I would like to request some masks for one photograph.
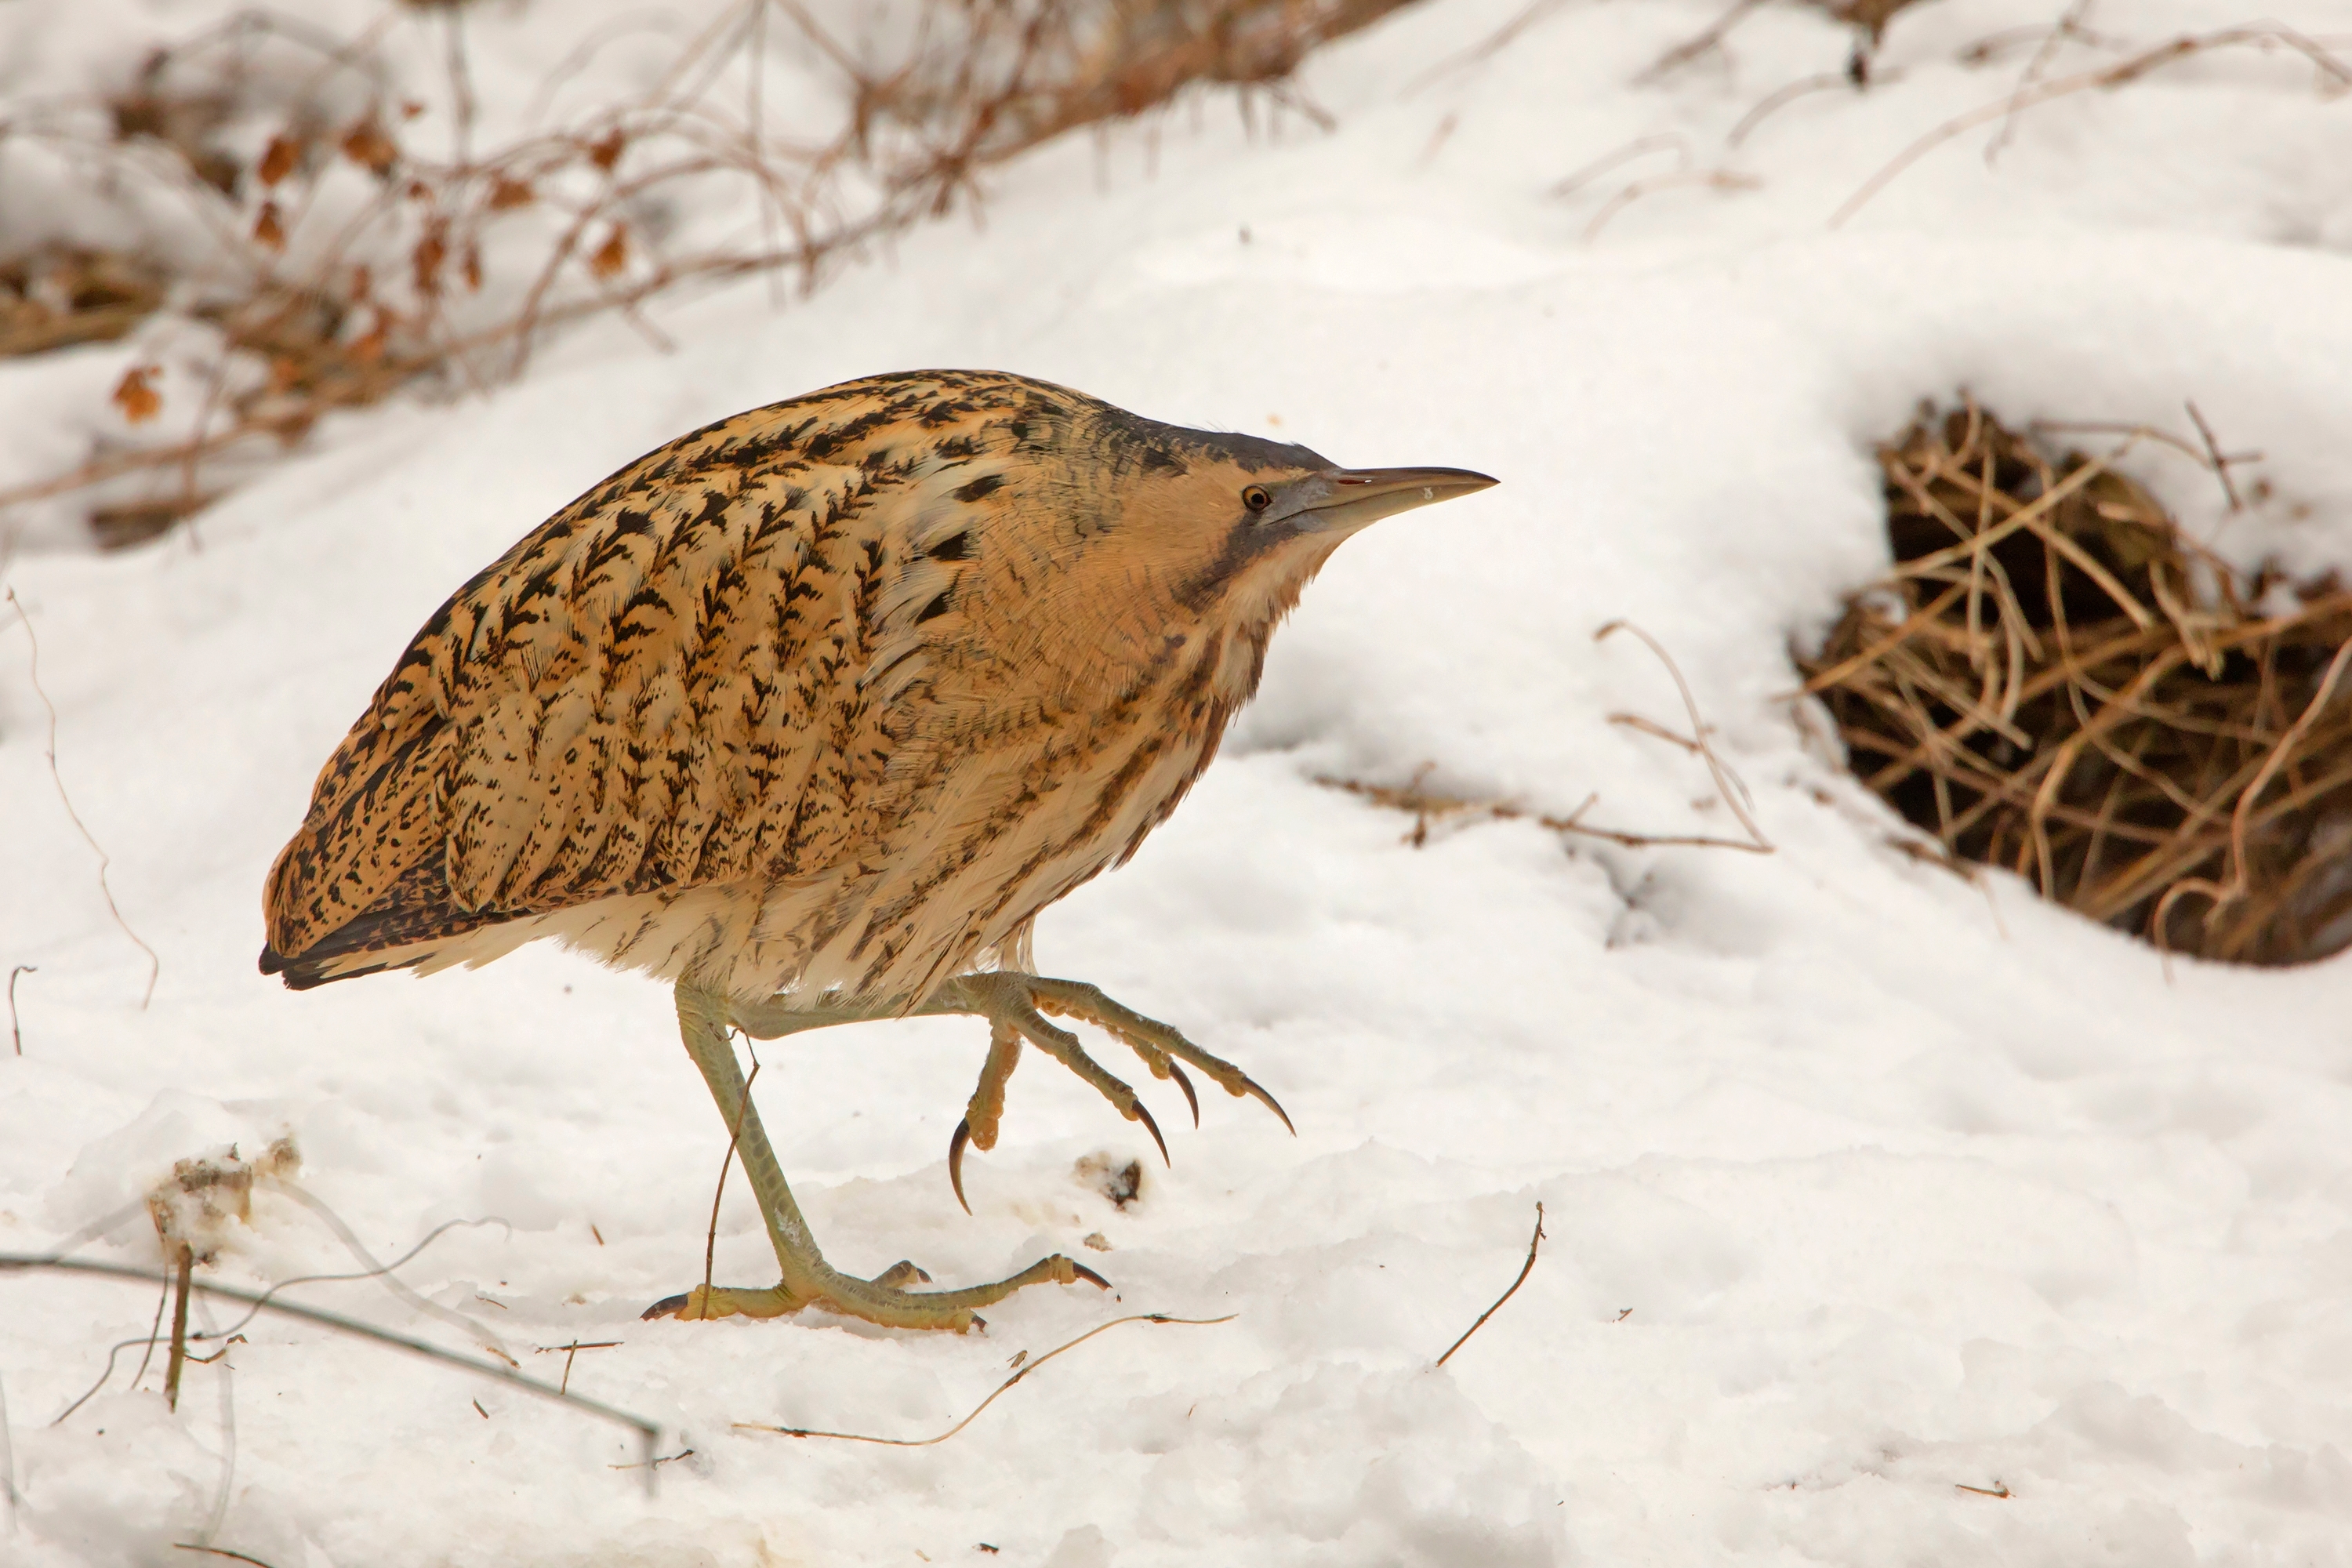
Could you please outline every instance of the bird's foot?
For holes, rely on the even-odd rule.
[[[952,1187],[969,1214],[960,1173],[966,1144],[988,1151],[995,1142],[1007,1080],[1018,1060],[1023,1038],[1040,1047],[1102,1093],[1127,1119],[1142,1122],[1167,1161],[1169,1152],[1155,1122],[1132,1089],[1088,1058],[1075,1036],[1046,1021],[1045,1013],[1094,1024],[1133,1049],[1157,1079],[1173,1079],[1188,1101],[1196,1128],[1199,1122],[1198,1096],[1179,1062],[1191,1062],[1234,1097],[1252,1096],[1268,1107],[1296,1134],[1289,1118],[1270,1093],[1237,1068],[1193,1045],[1178,1030],[1124,1007],[1090,984],[1005,972],[961,976],[944,988],[935,1010],[966,1012],[987,1017],[992,1025],[991,1051],[965,1114],[951,1137],[948,1161]]]
[[[676,990],[681,1038],[705,1079],[758,1204],[780,1267],[780,1284],[768,1289],[701,1288],[657,1304],[646,1315],[700,1319],[737,1315],[772,1319],[815,1306],[889,1328],[967,1331],[982,1323],[974,1311],[1029,1285],[1085,1280],[1107,1290],[1103,1277],[1059,1254],[1041,1259],[1010,1279],[961,1289],[917,1291],[901,1288],[927,1278],[910,1263],[901,1262],[871,1279],[844,1275],[826,1262],[783,1175],[737,1059],[727,1029],[733,1004],[724,996],[682,981]],[[785,1017],[776,1033],[789,1033],[803,1025]]]
[[[673,1317],[685,1321],[703,1321],[740,1315],[763,1320],[789,1315],[810,1304],[806,1300],[793,1296],[781,1286],[767,1289],[727,1288],[698,1285],[684,1294],[668,1297],[649,1306],[640,1316],[645,1321]]]
[[[641,1316],[646,1320],[672,1317],[689,1321],[740,1315],[761,1320],[791,1315],[814,1305],[886,1327],[963,1331],[986,1326],[972,1309],[992,1304],[1029,1285],[1050,1283],[1068,1284],[1083,1279],[1107,1290],[1109,1282],[1088,1268],[1056,1253],[1012,1277],[986,1285],[950,1291],[908,1291],[902,1286],[929,1282],[930,1275],[905,1259],[869,1280],[835,1274],[831,1286],[814,1296],[798,1294],[783,1285],[764,1289],[700,1287],[653,1304]]]

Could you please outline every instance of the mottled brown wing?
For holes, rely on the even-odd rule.
[[[929,374],[855,384],[707,426],[634,463],[536,530],[457,594],[424,627],[320,776],[306,822],[269,872],[263,968],[300,984],[362,972],[349,955],[408,949],[492,923],[627,894],[818,870],[839,848],[842,824],[808,805],[868,796],[889,761],[857,742],[877,700],[920,701],[922,687],[901,677],[867,692],[953,571],[921,549],[996,489],[970,482],[1039,389],[1007,378]]]

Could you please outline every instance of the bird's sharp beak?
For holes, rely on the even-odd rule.
[[[1472,471],[1447,468],[1402,468],[1362,470],[1332,469],[1292,483],[1277,507],[1300,531],[1352,531],[1372,522],[1403,511],[1485,489],[1499,482],[1494,478]]]

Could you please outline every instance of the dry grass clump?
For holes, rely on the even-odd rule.
[[[2352,595],[2333,578],[2292,584],[2267,568],[2249,580],[2183,534],[2151,495],[2102,459],[2071,452],[2054,459],[1972,404],[1939,418],[1929,415],[1883,451],[1895,571],[1853,596],[1819,653],[1797,662],[1835,720],[1855,773],[1957,858],[2015,870],[2050,899],[2172,951],[2253,964],[2306,963],[2352,945],[2352,706],[2339,682],[2352,647]]]
[[[162,235],[155,242],[10,254],[0,225],[0,355],[121,337],[161,311],[195,332],[198,390],[164,407],[156,365],[135,365],[114,393],[124,428],[75,468],[0,493],[0,507],[83,492],[100,544],[130,544],[171,526],[329,414],[412,386],[451,394],[512,377],[549,329],[613,312],[667,346],[645,307],[685,290],[756,273],[785,273],[808,290],[833,268],[916,222],[979,206],[984,174],[1051,138],[1150,112],[1198,84],[1322,118],[1287,82],[1313,47],[1375,21],[1408,0],[918,0],[852,12],[870,35],[852,45],[791,0],[730,0],[681,46],[654,88],[542,124],[567,81],[609,38],[587,37],[526,111],[478,100],[465,43],[473,8],[408,0],[350,39],[278,12],[253,11],[147,58],[129,84],[102,103],[59,102],[0,124],[0,140],[16,139],[75,169],[76,201],[114,202],[112,230]]]

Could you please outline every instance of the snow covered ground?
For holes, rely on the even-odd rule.
[[[1896,18],[1869,91],[1814,91],[1725,143],[1767,93],[1844,65],[1848,35],[1811,11],[1773,5],[1660,83],[1635,78],[1720,13],[1714,2],[1559,5],[1491,55],[1436,70],[1520,14],[1518,0],[1433,0],[1313,59],[1304,88],[1338,122],[1249,135],[1223,101],[1141,135],[1047,148],[999,182],[983,226],[942,223],[785,310],[756,281],[665,315],[668,355],[617,324],[581,331],[494,395],[355,416],[159,547],[118,556],[28,545],[6,569],[37,632],[60,770],[130,923],[162,958],[154,996],[53,786],[23,628],[0,627],[0,964],[18,965],[23,1056],[0,1055],[0,1250],[32,1253],[134,1201],[179,1158],[294,1135],[304,1184],[383,1258],[465,1217],[400,1274],[551,1379],[573,1341],[572,1389],[663,1423],[656,1495],[628,1432],[441,1365],[268,1317],[165,1410],[155,1367],[51,1423],[155,1310],[135,1284],[0,1276],[0,1359],[16,1500],[0,1535],[8,1565],[194,1563],[196,1542],[282,1567],[568,1563],[1505,1564],[2352,1563],[2352,971],[2175,966],[1993,876],[1975,888],[1897,849],[1906,831],[1800,722],[1787,652],[1885,559],[1872,443],[1965,385],[2004,416],[2185,423],[2190,398],[2275,499],[2231,519],[2210,478],[2155,450],[2134,461],[2195,530],[2234,556],[2352,566],[2352,110],[2287,51],[2218,51],[2026,113],[1989,166],[1990,124],[1928,153],[1836,229],[1831,214],[1918,135],[2007,91],[2031,47],[1967,64],[1972,41],[2054,21],[2060,0],[1936,0]],[[1032,1058],[958,1210],[942,1158],[985,1040],[968,1020],[832,1030],[763,1048],[762,1110],[833,1259],[861,1273],[910,1256],[945,1284],[993,1277],[1055,1248],[1096,1261],[1118,1289],[1024,1291],[971,1338],[884,1333],[835,1321],[643,1324],[643,1305],[695,1282],[724,1132],[677,1045],[665,992],[550,949],[425,983],[383,977],[295,996],[255,973],[261,873],[300,816],[313,773],[417,623],[508,542],[618,464],[703,420],[866,372],[928,364],[997,365],[1065,382],[1159,418],[1297,438],[1345,463],[1473,466],[1505,480],[1484,497],[1386,522],[1341,551],[1276,643],[1263,694],[1190,801],[1134,860],[1045,916],[1038,954],[1244,1064],[1298,1124],[1213,1095],[1195,1133],[1163,1085],[1150,1089],[1175,1160],[1118,1208],[1081,1164],[1150,1148],[1076,1081]],[[1528,823],[1440,824],[1415,847],[1408,819],[1315,780],[1426,783],[1656,835],[1731,829],[1700,764],[1608,715],[1684,722],[1670,678],[1612,618],[1658,637],[1688,677],[1778,853],[1569,844]],[[249,1285],[357,1267],[311,1210],[264,1186],[218,1277]],[[1111,1331],[1024,1381],[952,1442],[914,1450],[766,1435],[736,1422],[929,1436],[1033,1357],[1123,1311],[1233,1320]],[[0,371],[10,427],[51,430],[67,383],[103,390],[137,349],[119,344]],[[2145,44],[2249,19],[2221,0],[2095,5],[2104,38]],[[295,1298],[467,1349],[465,1336],[368,1283],[299,1287]],[[721,1280],[772,1278],[740,1180],[718,1227]],[[1442,1370],[1432,1363],[1518,1270],[1538,1200],[1549,1237],[1524,1289]],[[118,44],[193,29],[208,7],[123,3]],[[2352,3],[2282,0],[2270,17],[2352,43]],[[153,1266],[143,1215],[83,1255]],[[1666,140],[1561,196],[1554,184],[1645,136]],[[2119,58],[2070,46],[2053,77]]]

